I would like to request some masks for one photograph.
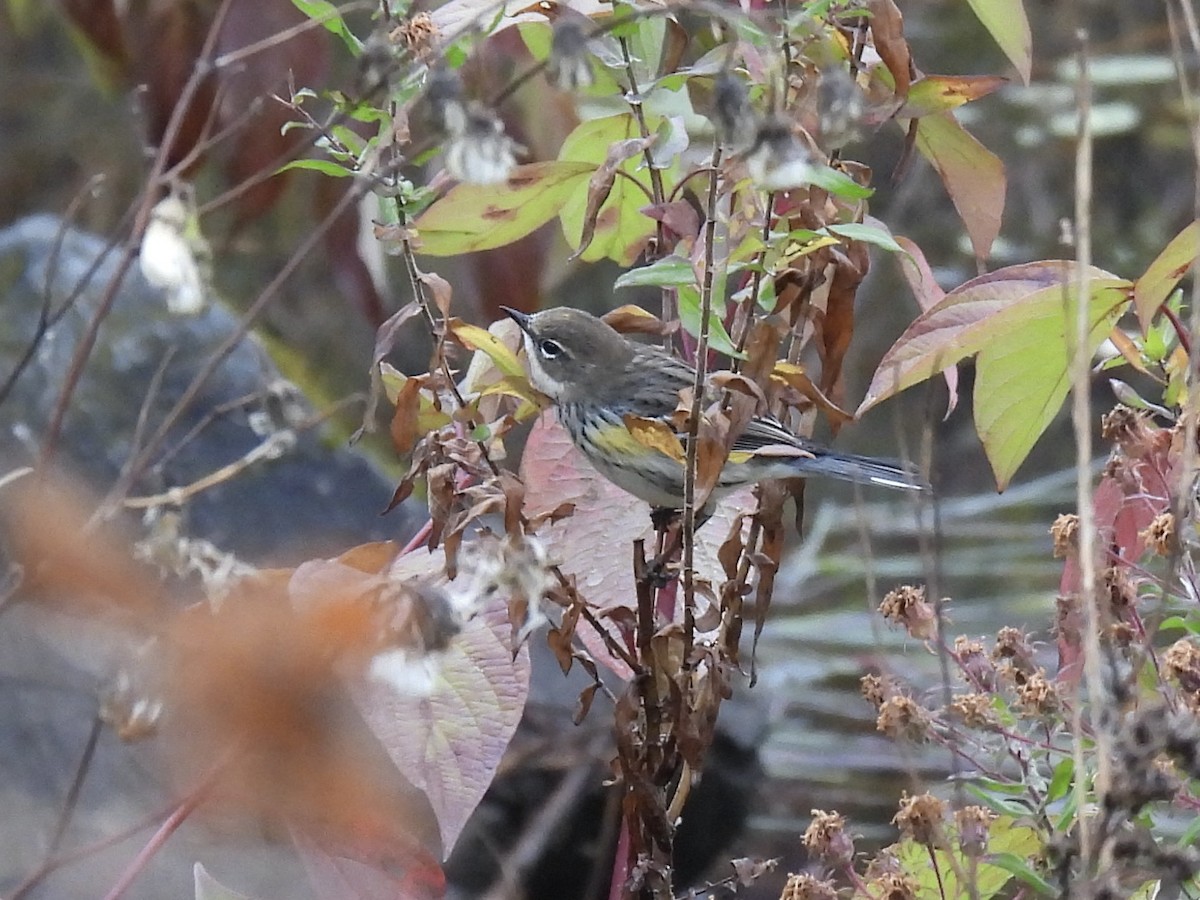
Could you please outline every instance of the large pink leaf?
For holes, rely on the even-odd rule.
[[[902,236],[896,236],[896,242],[906,253],[897,256],[903,275],[923,312],[927,312],[941,302],[945,296],[945,292],[937,282],[932,270],[922,251],[912,240]],[[942,372],[948,391],[948,401],[944,419],[948,419],[958,403],[958,369],[954,366],[947,366]]]
[[[970,280],[946,294],[943,300],[925,312],[912,323],[883,357],[856,415],[860,415],[883,400],[982,350],[994,339],[998,322],[1006,329],[1018,323],[1008,323],[1008,317],[1017,314],[1013,308],[1043,289],[1072,283],[1077,266],[1073,261],[1047,260],[1006,267]],[[1089,277],[1100,286],[1129,285],[1112,274],[1092,266]],[[1036,302],[1049,302],[1043,294]]]
[[[352,687],[355,699],[367,723],[402,773],[427,795],[437,818],[445,855],[449,855],[465,823],[486,791],[521,717],[528,692],[529,670],[528,648],[522,647],[515,657],[510,648],[510,626],[505,597],[496,594],[485,609],[467,623],[446,650],[427,657],[426,670],[433,683],[427,691],[416,691],[401,681],[372,678]],[[410,574],[414,565],[433,577],[442,573],[441,559],[418,550],[404,558],[392,572]]]
[[[636,608],[636,592],[632,566],[632,541],[644,538],[649,553],[653,553],[654,535],[647,504],[620,489],[599,474],[574,447],[566,431],[556,421],[553,413],[545,413],[535,424],[525,448],[521,466],[522,479],[526,487],[525,512],[532,516],[572,502],[574,515],[543,527],[539,533],[565,573],[575,576],[578,589],[586,600],[602,612],[619,607]],[[698,531],[695,557],[697,576],[719,587],[724,575],[716,553],[728,535],[734,519],[741,510],[752,511],[755,503],[749,488],[722,499],[711,520]],[[577,631],[591,654],[625,678],[632,674],[624,664],[610,656],[600,637],[582,622]]]

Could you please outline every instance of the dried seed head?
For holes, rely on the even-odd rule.
[[[983,729],[988,728],[996,724],[996,716],[990,695],[979,693],[969,693],[955,696],[951,703],[951,708],[962,720],[967,727]]]
[[[846,68],[836,67],[821,72],[818,88],[818,100],[819,128],[822,148],[828,152],[837,149],[858,138],[865,108],[865,97],[862,90]]]
[[[940,844],[942,837],[942,827],[946,812],[946,803],[930,793],[909,797],[906,792],[901,798],[899,811],[891,821],[907,836],[919,843],[928,846],[935,846]]]
[[[933,605],[928,602],[924,586],[902,586],[887,593],[879,606],[880,613],[889,621],[905,628],[909,635],[917,639],[926,640],[935,638],[937,629],[936,615]]]
[[[959,635],[955,640],[953,655],[968,683],[986,690],[993,689],[995,682],[995,666],[989,658],[981,642]]]
[[[988,851],[988,834],[992,821],[997,817],[992,811],[979,806],[966,806],[954,812],[954,824],[959,828],[959,846],[965,856],[978,858]]]
[[[1109,566],[1102,574],[1104,588],[1109,595],[1111,616],[1117,620],[1124,620],[1136,601],[1136,588],[1130,578],[1127,569],[1123,566]]]
[[[1061,514],[1057,517],[1050,530],[1053,541],[1053,554],[1055,558],[1065,558],[1077,549],[1079,521],[1077,514]]]
[[[860,679],[860,690],[865,699],[878,708],[882,705],[887,697],[891,692],[889,687],[881,676],[874,674],[867,674]]]
[[[522,149],[504,132],[503,123],[493,114],[477,103],[472,103],[467,110],[466,119],[461,133],[453,133],[445,152],[445,168],[456,180],[476,184],[494,184],[506,182],[516,163],[515,154]]]
[[[981,858],[987,850],[990,824],[997,816],[982,806],[967,806],[955,812],[955,821],[958,831],[960,848],[965,855],[972,858]]]
[[[851,864],[854,858],[854,846],[852,838],[845,831],[845,819],[840,813],[814,809],[811,813],[813,817],[802,838],[805,847],[810,855],[818,859],[832,869],[841,869]]]
[[[818,879],[813,875],[805,873],[803,874],[790,874],[783,890],[780,896],[780,900],[837,900],[838,895],[835,884],[831,881]]]
[[[1010,661],[1016,669],[1027,672],[1035,671],[1034,654],[1027,634],[1022,630],[1008,626],[1004,626],[998,631],[992,653],[992,659],[998,662],[1003,661]]]
[[[770,191],[781,191],[808,185],[815,161],[813,153],[797,136],[791,123],[781,117],[775,116],[759,122],[749,149],[744,153],[744,160],[752,180],[759,189]]]
[[[1154,553],[1160,556],[1167,556],[1171,553],[1175,534],[1175,519],[1173,513],[1165,512],[1158,515],[1138,536]]]
[[[881,705],[877,720],[877,729],[895,739],[905,739],[917,742],[925,741],[931,725],[928,712],[909,697],[898,695],[889,698]]]
[[[583,23],[568,15],[560,15],[554,24],[551,49],[546,69],[548,78],[561,90],[574,91],[590,87],[594,82],[591,54],[588,47],[588,38]]]
[[[1180,639],[1168,648],[1163,658],[1168,672],[1176,681],[1183,692],[1190,695],[1200,694],[1200,648],[1190,639]]]
[[[1058,712],[1062,707],[1062,703],[1054,684],[1047,679],[1043,670],[1040,669],[1017,681],[1017,706],[1029,713],[1039,716],[1048,716]]]
[[[391,43],[402,46],[420,60],[425,60],[430,56],[435,48],[436,41],[440,32],[431,15],[427,12],[420,12],[409,18],[404,20],[393,29],[388,36]]]
[[[730,71],[726,70],[719,73],[715,81],[713,119],[722,143],[734,153],[742,152],[753,146],[757,131],[758,119],[750,104],[748,94],[743,80]]]
[[[868,882],[868,886],[872,889],[869,895],[880,900],[916,900],[921,890],[919,882],[913,876],[903,873],[886,873]]]
[[[1119,404],[1101,419],[1102,436],[1107,440],[1117,443],[1129,457],[1139,458],[1145,455],[1164,432],[1153,424],[1148,414]]]

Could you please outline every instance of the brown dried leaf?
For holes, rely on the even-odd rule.
[[[397,453],[406,457],[413,449],[422,433],[418,425],[418,418],[420,410],[420,381],[415,378],[407,378],[395,400],[393,415],[390,424],[390,434]]]
[[[420,273],[418,277],[419,281],[431,290],[433,300],[444,318],[449,316],[452,296],[452,288],[449,282],[437,273]]]
[[[836,427],[854,420],[854,415],[842,409],[827,398],[808,376],[803,366],[779,360],[772,372],[772,378],[782,385],[790,387],[797,391],[825,414],[832,425]]]
[[[820,391],[836,404],[840,404],[844,390],[842,365],[853,335],[855,298],[859,286],[869,270],[869,252],[865,243],[855,242],[847,246],[844,253],[834,254],[835,265],[829,288],[826,311],[821,323],[818,349],[822,363]],[[838,431],[838,422],[832,421],[834,435]]]
[[[904,36],[903,15],[894,0],[868,0],[867,7],[870,13],[869,22],[875,48],[895,80],[895,94],[901,98],[906,97],[911,83],[912,65],[910,50]]]
[[[709,378],[710,383],[718,390],[727,390],[739,393],[755,400],[756,404],[762,407],[766,406],[767,398],[761,387],[748,377],[744,375],[727,371],[713,373]]]
[[[615,142],[610,146],[604,162],[595,171],[589,179],[586,205],[583,217],[583,224],[579,245],[570,258],[575,260],[584,253],[594,238],[598,214],[613,188],[618,168],[627,160],[644,152],[654,141],[654,135],[643,138],[630,138]]]
[[[654,315],[635,305],[627,304],[613,310],[602,316],[602,320],[620,332],[630,334],[644,334],[656,336],[661,336],[673,332],[678,329],[678,323],[666,323]]]
[[[765,482],[759,486],[761,537],[760,551],[754,555],[753,560],[758,573],[758,582],[755,594],[755,626],[752,647],[750,684],[752,688],[757,681],[756,660],[757,647],[772,600],[775,577],[782,556],[784,541],[784,530],[782,520],[782,512],[786,491],[779,482]],[[798,507],[802,506],[798,498]]]

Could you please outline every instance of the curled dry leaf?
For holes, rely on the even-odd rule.
[[[824,413],[832,425],[839,426],[854,420],[854,415],[844,410],[828,398],[811,380],[803,366],[781,360],[776,363],[771,373],[771,379],[780,385],[792,388]]]
[[[656,140],[654,135],[643,138],[631,138],[615,142],[610,145],[604,161],[589,178],[585,209],[583,215],[583,226],[579,244],[570,259],[576,259],[585,252],[593,240],[600,211],[611,192],[616,178],[618,168],[626,161],[644,152]]]
[[[631,304],[627,304],[610,311],[602,316],[602,320],[620,332],[630,334],[644,334],[656,336],[661,336],[677,330],[677,323],[668,324],[640,307]]]
[[[912,64],[910,51],[904,36],[903,16],[895,0],[868,0],[867,7],[870,13],[869,24],[875,48],[895,80],[895,94],[901,98],[907,96],[912,77]]]

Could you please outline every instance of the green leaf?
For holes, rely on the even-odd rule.
[[[919,897],[940,898],[955,898],[968,896],[967,885],[959,883],[959,874],[972,872],[971,864],[958,847],[958,834],[952,826],[946,826],[946,845],[952,849],[936,849],[931,853],[928,847],[909,839],[890,848],[905,871],[920,884]],[[1015,825],[1012,817],[1004,816],[990,824],[987,857],[976,864],[973,871],[975,894],[982,900],[987,900],[999,894],[1015,873],[993,861],[998,857],[1012,856],[1018,859],[1027,859],[1040,851],[1041,840],[1032,828]]]
[[[972,783],[964,786],[967,792],[989,809],[1001,815],[1016,816],[1026,815],[1029,811],[1027,807],[1019,803],[996,796]]]
[[[904,253],[903,249],[883,224],[851,223],[827,226],[827,230],[836,235],[852,240],[872,244],[894,253]]]
[[[1016,68],[1026,86],[1030,83],[1032,58],[1032,41],[1030,27],[1021,0],[967,0],[970,6],[1001,49]]]
[[[1159,624],[1158,631],[1180,629],[1188,632],[1194,634],[1200,629],[1200,625],[1194,621],[1178,615],[1174,615],[1166,618]],[[1197,825],[1200,826],[1200,818],[1197,818]]]
[[[808,182],[834,195],[844,199],[855,200],[868,198],[874,193],[873,189],[860,184],[846,174],[826,166],[812,166],[807,178]]]
[[[459,184],[425,210],[414,222],[420,237],[419,253],[431,256],[448,256],[505,246],[529,234],[558,214],[574,191],[582,188],[586,195],[587,180],[596,166],[575,162],[551,161],[516,167],[506,184],[498,185]]]
[[[976,426],[1002,489],[1059,407],[1069,388],[1069,347],[1075,332],[1075,263],[1067,261],[1042,261],[1004,268],[971,280],[948,294],[911,324],[880,362],[859,413],[911,385],[927,379],[968,356],[978,355],[975,394]],[[1085,351],[1090,354],[1103,340],[1128,304],[1131,284],[1093,267],[1090,271],[1089,319],[1091,326]]]
[[[992,93],[1006,83],[1008,79],[997,76],[962,76],[930,75],[923,77],[912,83],[903,105],[895,115],[899,118],[918,118],[922,116],[948,111]]]
[[[590,242],[579,258],[589,262],[609,258],[626,267],[632,265],[655,230],[656,222],[640,211],[651,203],[649,173],[643,169],[643,159],[640,155],[620,163],[611,191],[599,210]],[[638,125],[631,113],[584,121],[565,139],[559,154],[559,165],[587,165],[589,174],[604,164],[610,145],[640,137]],[[562,205],[560,216],[564,236],[574,251],[579,248],[584,230],[584,219],[587,212],[589,189],[586,178],[573,189]],[[657,127],[657,121],[649,121],[649,128]]]
[[[681,287],[677,292],[680,321],[686,331],[697,338],[700,333],[701,312],[700,293],[695,287]],[[746,359],[746,354],[738,352],[715,307],[710,310],[708,325],[708,347],[733,358]]]
[[[1196,817],[1185,831],[1176,842],[1176,846],[1181,847],[1192,847],[1200,837],[1200,817]]]
[[[1048,802],[1053,802],[1063,797],[1070,788],[1073,779],[1074,769],[1074,760],[1069,757],[1060,762],[1055,768],[1045,797]]]
[[[1059,897],[1059,892],[1029,865],[1026,857],[1020,856],[1014,853],[1000,853],[989,856],[989,864],[1004,870],[1030,888],[1039,896],[1054,898]]]
[[[1074,284],[1052,286],[1030,294],[1012,309],[993,319],[989,343],[977,354],[974,405],[976,428],[1002,491],[1052,419],[1056,416],[1071,386],[1071,347],[1075,332],[1077,298]],[[1093,281],[1088,302],[1089,332],[1084,352],[1090,357],[1108,335],[1128,303],[1128,282],[1117,280]]]
[[[306,158],[291,161],[280,167],[275,173],[278,174],[290,170],[312,170],[328,176],[338,178],[351,176],[355,174],[353,170],[340,163],[326,159],[312,159]]]
[[[339,8],[333,3],[328,0],[292,0],[293,4],[305,15],[314,21],[318,21],[328,30],[339,37],[353,55],[357,57],[362,54],[363,44],[349,29],[342,18]]]
[[[658,260],[651,264],[627,271],[617,278],[613,287],[618,288],[641,286],[663,287],[696,286],[696,273],[691,262],[676,256],[669,256]]]
[[[1006,180],[1003,163],[960,125],[950,112],[918,118],[916,146],[937,171],[968,232],[975,255],[986,260],[999,231],[1005,196]]]
[[[1143,331],[1147,330],[1160,305],[1165,302],[1200,253],[1200,222],[1194,221],[1173,238],[1134,285],[1134,305]]]

